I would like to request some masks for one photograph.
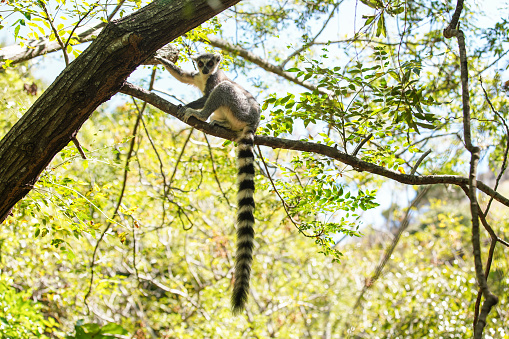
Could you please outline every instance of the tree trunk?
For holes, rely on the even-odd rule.
[[[211,7],[208,0],[157,0],[129,16],[109,23],[92,44],[66,68],[0,142],[0,222],[5,220],[13,206],[30,191],[42,171],[59,151],[68,144],[96,108],[116,94],[130,74],[134,71],[136,67],[164,45],[209,19],[223,10],[239,2],[241,0],[222,0],[223,7]]]

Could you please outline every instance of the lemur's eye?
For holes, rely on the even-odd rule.
[[[210,67],[212,67],[214,65],[213,61],[209,61],[208,63],[207,61],[207,66]]]
[[[204,64],[201,60],[199,63],[198,61],[198,67],[200,67],[200,68],[204,66]]]

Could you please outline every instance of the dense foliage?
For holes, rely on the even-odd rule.
[[[242,2],[177,40],[182,68],[190,68],[189,55],[222,47],[229,75],[250,90],[263,106],[263,120],[257,134],[326,145],[365,162],[355,167],[319,153],[257,147],[256,245],[250,301],[245,316],[232,317],[229,307],[235,238],[235,143],[205,135],[139,99],[119,94],[97,110],[76,135],[87,157],[83,160],[73,142],[61,151],[0,227],[0,338],[345,338],[472,338],[477,291],[468,197],[453,185],[435,185],[409,210],[419,188],[387,183],[399,174],[468,176],[470,161],[465,147],[460,64],[455,40],[446,40],[442,34],[454,9],[453,4],[436,1],[296,1]],[[481,6],[467,3],[460,22],[467,39],[473,138],[481,148],[480,179],[505,193],[509,133],[505,75],[508,34],[507,19],[483,13]],[[83,25],[97,25],[133,12],[146,4],[140,1],[94,2],[3,0],[1,32],[14,38],[20,48],[42,37],[63,46],[51,62],[71,61],[86,48],[80,35]],[[0,109],[5,115],[0,124],[2,138],[49,84],[33,76],[41,66],[37,58],[24,63],[4,59],[0,73]],[[500,298],[484,329],[485,338],[508,338],[509,307],[508,248],[498,243],[487,278],[491,291]],[[198,95],[170,79],[162,67],[142,66],[128,80],[176,102],[190,101]],[[480,192],[477,199],[489,223],[499,239],[509,240],[507,208]],[[482,232],[482,257],[485,264],[491,237]]]

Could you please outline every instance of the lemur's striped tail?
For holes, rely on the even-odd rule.
[[[249,294],[249,286],[251,266],[253,259],[254,235],[254,219],[253,212],[255,207],[255,203],[253,198],[255,186],[254,185],[254,176],[255,172],[254,163],[254,153],[253,151],[255,130],[247,126],[238,140],[238,153],[237,157],[238,175],[238,191],[237,230],[237,247],[234,278],[234,284],[232,298],[232,310],[235,315],[243,311]]]

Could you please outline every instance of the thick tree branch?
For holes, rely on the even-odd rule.
[[[457,29],[460,16],[463,9],[464,0],[458,0],[456,8],[454,13],[448,26],[444,29],[443,34],[445,38],[451,38],[456,35],[456,29]]]
[[[296,140],[283,139],[266,136],[255,136],[255,143],[273,148],[278,148],[315,153],[330,157],[354,168],[358,170],[365,171],[391,179],[404,184],[413,185],[450,184],[459,186],[464,185],[468,185],[468,178],[454,175],[437,175],[419,176],[404,174],[364,161],[340,151],[335,148],[326,145]],[[121,93],[127,94],[146,101],[155,107],[160,109],[164,112],[170,114],[179,119],[177,106],[156,95],[130,83],[126,83],[120,90]],[[205,133],[229,140],[236,140],[237,136],[234,132],[220,127],[214,126],[194,118],[189,118],[188,124]],[[509,199],[505,197],[480,181],[478,181],[478,189],[503,204],[509,207]]]
[[[167,43],[199,25],[226,8],[239,2],[241,0],[222,0],[223,8],[211,7],[208,0],[156,0],[138,11],[121,19],[110,22],[88,48],[66,68],[0,142],[0,196],[4,199],[0,205],[0,223],[8,216],[12,207],[30,191],[42,171],[59,151],[67,145],[84,123],[98,106],[112,97],[122,86],[127,78],[139,65]],[[189,9],[195,10],[189,16]]]

